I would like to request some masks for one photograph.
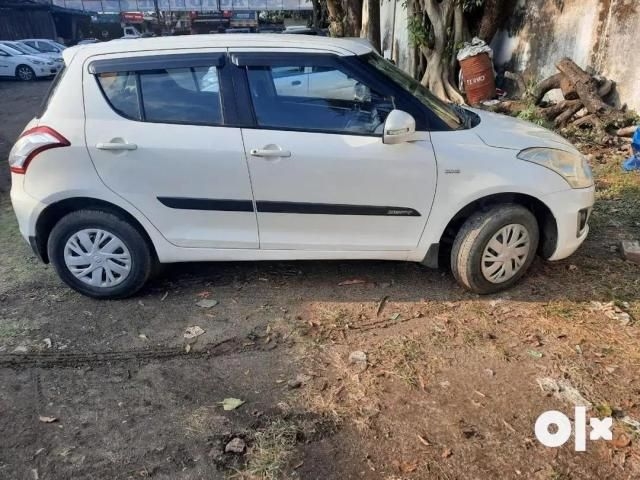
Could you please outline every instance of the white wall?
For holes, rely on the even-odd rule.
[[[640,111],[640,59],[633,57],[640,49],[640,35],[637,30],[640,23],[640,0],[519,0],[516,12],[507,24],[506,29],[498,33],[492,43],[496,65],[506,64],[509,69],[522,72],[531,79],[538,80],[556,73],[555,63],[563,57],[570,57],[583,68],[592,67],[597,72],[616,82],[619,103],[627,103],[630,107]]]
[[[518,0],[516,11],[508,21],[505,30],[500,31],[492,43],[496,65],[506,65],[508,69],[523,72],[528,79],[539,80],[556,73],[555,63],[566,55],[584,68],[592,67],[599,73],[616,82],[618,101],[640,112],[640,0]],[[399,66],[412,74],[415,62],[409,42],[407,23],[408,14],[401,1],[389,0],[381,4],[382,51],[393,49],[393,58]],[[395,27],[393,21],[395,8]]]

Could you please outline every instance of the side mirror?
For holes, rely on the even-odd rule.
[[[415,126],[415,119],[409,114],[401,110],[394,109],[388,115],[384,124],[383,133],[383,144],[396,144],[414,140]]]

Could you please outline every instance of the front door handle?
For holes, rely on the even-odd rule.
[[[283,150],[279,148],[265,148],[263,149],[254,149],[250,150],[250,155],[255,157],[270,158],[274,158],[291,157],[291,151]]]
[[[124,151],[122,150],[129,151],[136,150],[138,145],[131,143],[109,142],[104,143],[98,143],[96,146],[97,149],[111,151]]]

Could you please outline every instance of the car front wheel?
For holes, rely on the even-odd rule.
[[[519,205],[507,204],[492,207],[485,211],[478,212],[467,219],[456,236],[451,253],[451,265],[454,276],[461,285],[478,294],[494,293],[511,287],[526,273],[535,257],[539,241],[539,228],[535,216],[527,209]]]
[[[127,221],[112,213],[98,210],[82,210],[71,213],[64,217],[54,226],[48,241],[48,255],[60,278],[73,289],[90,297],[106,299],[124,298],[134,294],[143,286],[148,279],[154,263],[148,243],[138,230]]]
[[[35,79],[36,75],[33,69],[27,65],[19,65],[16,69],[16,76],[19,80],[26,81],[31,81]]]

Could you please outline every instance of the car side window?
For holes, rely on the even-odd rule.
[[[248,66],[247,73],[250,90],[258,126],[270,128],[278,128],[336,133],[372,135],[381,135],[386,116],[393,108],[393,100],[377,92],[339,67],[298,64],[284,66],[280,64],[276,66]]]
[[[208,125],[222,125],[223,119],[219,87],[218,68],[214,66],[208,67],[194,67],[159,69],[97,74],[97,78],[103,92],[111,107],[119,114],[129,119],[158,123]]]

